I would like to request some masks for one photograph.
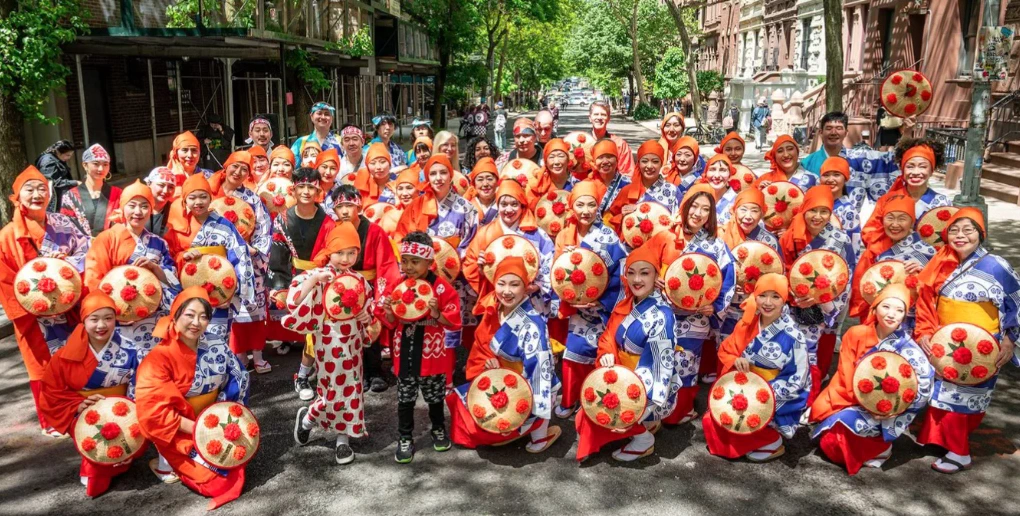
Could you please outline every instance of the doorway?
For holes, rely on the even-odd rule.
[[[107,84],[104,78],[109,76],[107,71],[99,68],[85,67],[82,70],[85,95],[86,120],[88,129],[88,141],[84,142],[86,148],[96,143],[102,145],[111,156],[111,173],[116,174],[116,158],[112,130],[108,98]]]

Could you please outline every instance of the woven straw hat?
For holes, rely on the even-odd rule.
[[[732,371],[719,377],[712,387],[708,400],[708,409],[714,422],[727,431],[736,434],[751,434],[767,426],[771,421],[775,412],[775,394],[770,385],[764,378],[753,372],[744,373],[737,371]]]
[[[255,230],[256,218],[255,212],[248,203],[234,197],[228,196],[215,199],[210,205],[210,208],[233,224],[246,242],[250,242],[250,239]]]
[[[532,161],[527,159],[513,159],[506,163],[500,171],[500,179],[511,179],[515,180],[527,191],[536,186],[542,172],[542,168]]]
[[[608,285],[609,277],[605,263],[598,254],[588,249],[578,247],[568,253],[564,253],[555,260],[552,266],[552,287],[561,300],[574,305],[582,305],[597,301],[605,291]]]
[[[471,186],[469,178],[459,171],[454,171],[452,179],[452,184],[457,194],[463,196],[467,193]]]
[[[367,206],[363,212],[366,218],[371,222],[379,224],[385,215],[396,208],[393,204],[382,202],[377,202]]]
[[[520,428],[531,415],[533,403],[533,395],[529,383],[519,374],[509,369],[499,368],[484,371],[472,381],[467,394],[467,405],[472,417],[477,425],[488,432],[502,434],[508,433]]]
[[[633,248],[639,247],[657,234],[670,228],[673,221],[667,208],[657,202],[650,201],[637,203],[635,210],[622,218],[622,235],[625,242]]]
[[[424,319],[429,312],[428,302],[435,296],[432,286],[427,282],[423,280],[406,279],[398,284],[392,291],[391,296],[395,316],[404,322],[412,322]]]
[[[67,261],[55,258],[36,258],[26,263],[15,276],[15,296],[20,305],[29,313],[39,316],[50,316],[67,312],[78,302],[82,289],[81,274]]]
[[[810,297],[821,303],[829,302],[840,295],[846,289],[849,279],[849,269],[842,257],[835,253],[824,249],[816,249],[808,252],[799,257],[791,266],[789,274],[791,290],[796,297]]]
[[[712,258],[700,253],[686,253],[681,255],[668,267],[664,276],[666,294],[670,301],[683,310],[695,311],[714,302],[719,295],[722,284],[722,274],[717,263]]]
[[[968,323],[954,323],[942,327],[930,338],[931,350],[929,358],[934,368],[945,380],[958,385],[976,385],[987,381],[997,373],[996,363],[1000,352],[1000,344],[991,334],[982,328]]]
[[[757,280],[762,274],[773,273],[784,274],[784,269],[781,257],[773,248],[760,242],[747,240],[737,246],[731,251],[735,260],[736,286],[748,294],[752,293]]]
[[[224,257],[212,254],[204,254],[185,263],[182,272],[180,280],[183,288],[188,288],[194,286],[203,286],[209,294],[211,306],[215,307],[226,306],[232,298],[237,288],[238,280],[232,264]]]
[[[482,267],[483,272],[490,283],[495,283],[494,275],[497,264],[507,257],[519,257],[523,259],[528,276],[527,283],[534,281],[539,269],[539,254],[534,245],[526,239],[517,235],[505,235],[492,241],[486,248],[482,256],[485,258],[485,263]]]
[[[598,426],[613,430],[624,430],[640,422],[647,403],[647,394],[641,378],[634,372],[621,365],[616,365],[609,367],[600,367],[591,372],[585,379],[581,388],[581,405],[587,417]]]
[[[735,184],[740,186],[734,190],[738,193],[752,186],[757,177],[751,169],[741,164],[734,164],[733,166],[735,172],[731,179],[731,187]],[[733,183],[734,180],[738,183]]]
[[[803,203],[804,193],[796,184],[784,181],[780,181],[772,183],[763,189],[766,207],[764,219],[767,228],[771,231],[788,228],[794,217]]]
[[[592,154],[594,145],[596,140],[593,136],[581,131],[574,131],[569,133],[563,138],[565,142],[569,144],[571,149],[571,160],[574,161],[575,159],[574,151],[578,148],[583,149],[584,157],[586,161],[589,165],[595,163]]]
[[[328,316],[332,319],[338,321],[348,320],[357,316],[364,308],[368,296],[361,279],[351,274],[339,274],[330,284],[324,293],[324,307]]]
[[[445,240],[441,238],[433,238],[433,247],[436,253],[432,269],[445,279],[451,283],[460,275],[462,263],[459,255],[456,249]]]
[[[914,369],[901,355],[892,352],[880,351],[865,356],[859,362],[854,373],[853,382],[854,393],[861,407],[877,416],[894,416],[904,413],[917,396],[918,382]]]
[[[942,240],[941,235],[943,231],[952,217],[960,208],[952,206],[934,208],[927,211],[918,219],[915,225],[918,233],[923,241],[937,248],[942,248],[945,244]]]
[[[907,275],[904,262],[897,260],[889,260],[874,264],[861,275],[860,288],[863,299],[870,305],[882,290],[890,284],[904,284],[910,289],[912,297],[916,300],[917,296],[916,288],[918,281],[916,275]]]
[[[153,315],[159,307],[162,300],[162,288],[159,280],[150,270],[131,265],[125,265],[113,268],[104,276],[99,286],[100,291],[110,296],[116,304],[116,318],[118,322],[125,323],[134,322],[144,319]]]
[[[555,190],[546,193],[537,203],[535,213],[539,227],[545,231],[551,238],[555,239],[555,237],[563,228],[566,222],[569,212],[570,207],[568,205],[569,192],[562,190]]]
[[[253,458],[260,445],[261,435],[259,424],[251,410],[237,402],[216,402],[204,409],[196,418],[194,433],[194,446],[200,457],[213,466],[224,469],[234,469],[245,465]]]
[[[280,177],[275,177],[267,180],[259,186],[257,192],[271,213],[280,213],[285,211],[296,204],[296,199],[294,195],[294,185],[290,180]]]
[[[891,74],[883,81],[880,92],[880,101],[888,113],[903,118],[922,115],[930,106],[933,98],[933,88],[929,80],[921,73],[914,70],[904,69]]]
[[[354,172],[352,172],[336,178],[336,182],[342,185],[346,185],[353,186],[358,175]]]
[[[133,400],[120,396],[107,396],[86,409],[77,419],[72,430],[72,435],[77,451],[88,461],[102,465],[116,464],[135,458],[143,452],[145,440],[138,425],[136,406]]]

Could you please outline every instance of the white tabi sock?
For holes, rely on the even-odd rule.
[[[544,419],[538,428],[531,432],[530,436],[532,442],[543,439],[543,438],[547,437],[548,433],[549,419]]]
[[[964,456],[956,454],[952,452],[946,452],[945,458],[958,462],[961,464],[966,465],[971,462],[971,456],[969,455]]]
[[[783,438],[780,436],[776,441],[747,454],[748,457],[754,460],[765,460],[773,453],[777,451],[783,445]]]
[[[172,472],[173,470],[172,468],[162,455],[159,455],[159,460],[157,468],[160,471]]]
[[[627,445],[625,449],[629,451],[643,451],[654,445],[655,439],[653,434],[646,429],[645,431],[633,437],[631,441]]]

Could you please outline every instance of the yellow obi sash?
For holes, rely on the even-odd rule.
[[[500,358],[498,359],[500,363],[500,367],[511,370],[523,376],[523,370],[524,370],[522,362],[511,362]]]
[[[306,342],[304,352],[307,356],[315,357],[314,342],[311,334],[306,334]]]
[[[994,335],[1000,332],[999,310],[991,301],[975,302],[961,301],[944,297],[939,297],[937,311],[941,325],[956,323],[969,323],[980,327]]]
[[[187,398],[186,400],[195,412],[196,416],[204,409],[215,402],[218,394],[218,390],[214,390],[208,393]]]
[[[374,269],[370,270],[360,270],[356,271],[364,277],[368,281],[372,281],[376,279],[377,275],[377,271]]]
[[[203,254],[212,254],[217,255],[226,259],[227,255],[226,248],[223,246],[198,246],[188,249],[199,251]]]
[[[293,267],[298,270],[303,271],[311,270],[317,267],[315,262],[308,260],[304,260],[293,256],[292,261]]]
[[[556,339],[551,338],[549,339],[550,347],[550,351],[555,355],[561,355],[566,349],[563,343]]]
[[[764,378],[767,381],[772,381],[777,377],[781,370],[775,369],[767,369],[752,365],[750,368],[751,372],[753,372]]]
[[[633,354],[620,350],[617,354],[617,358],[622,366],[632,371],[635,371],[637,366],[640,359],[640,354]]]
[[[109,387],[77,391],[81,396],[86,397],[97,394],[102,395],[105,397],[116,396],[126,396],[128,384],[122,384]]]

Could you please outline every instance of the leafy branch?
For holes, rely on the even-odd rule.
[[[309,60],[310,54],[304,49],[295,47],[288,51],[285,59],[285,63],[288,68],[293,69],[299,78],[305,83],[306,87],[316,90],[326,90],[330,88],[332,84],[323,70],[313,65]]]
[[[329,42],[324,46],[327,50],[347,55],[356,58],[373,55],[374,47],[370,30],[367,26],[361,28],[356,32],[343,38],[337,42]]]

